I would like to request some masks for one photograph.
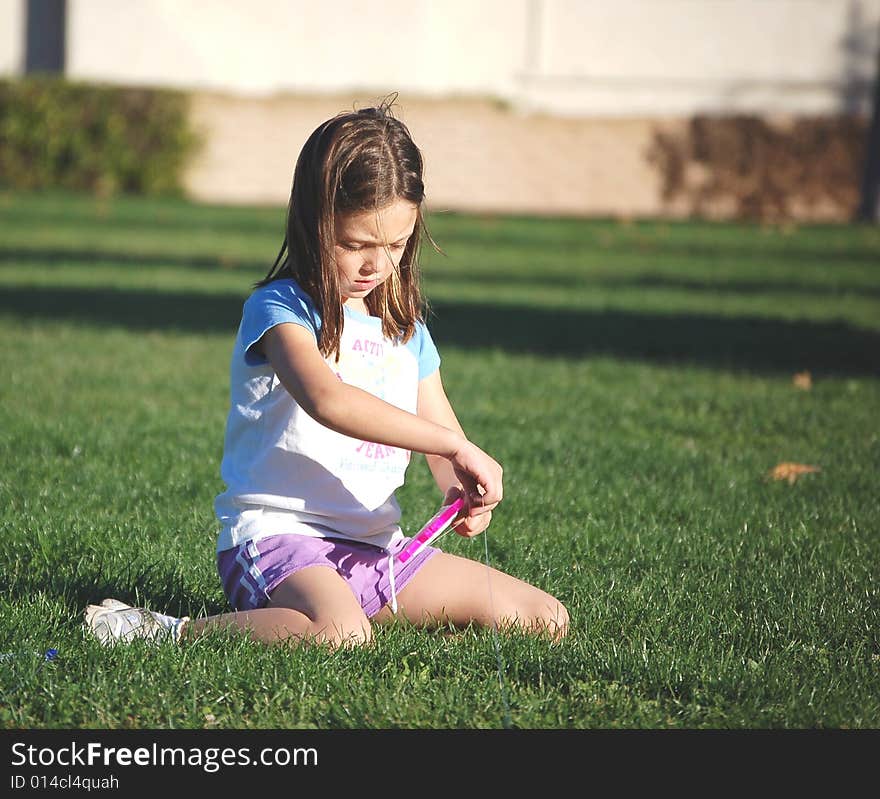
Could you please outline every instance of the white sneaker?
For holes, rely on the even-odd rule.
[[[101,607],[110,609],[114,610],[127,609],[131,607],[122,601],[110,598],[108,598],[103,600],[100,604]]]
[[[177,641],[183,625],[189,618],[178,619],[141,608],[135,608],[115,599],[105,599],[98,605],[88,605],[84,614],[84,626],[105,645],[121,641],[128,641],[138,638],[153,640],[161,639],[165,635],[169,635],[173,640]]]

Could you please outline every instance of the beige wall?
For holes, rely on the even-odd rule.
[[[659,121],[640,119],[573,119],[542,115],[522,115],[481,99],[419,99],[401,95],[397,110],[424,154],[427,203],[431,210],[576,215],[651,216],[682,211],[660,202],[660,177],[645,159]],[[285,204],[289,196],[293,170],[300,148],[314,128],[334,114],[369,102],[369,96],[286,96],[270,100],[212,93],[195,93],[192,108],[193,119],[205,138],[205,146],[186,173],[187,194],[202,201],[259,204]]]
[[[184,186],[191,197],[208,202],[286,203],[295,159],[309,132],[334,113],[373,102],[388,91],[400,91],[398,111],[425,152],[429,207],[482,212],[634,216],[684,215],[691,211],[686,196],[663,201],[663,177],[649,155],[662,133],[680,136],[693,113],[753,112],[766,116],[845,113],[867,109],[880,31],[880,0],[328,0],[68,0],[68,76],[77,79],[186,88],[193,91],[192,117],[205,145],[187,169]],[[18,74],[23,60],[24,0],[0,0],[0,74]],[[802,218],[841,219],[841,208],[808,208]]]
[[[688,137],[688,119],[681,117],[568,117],[538,113],[524,114],[480,98],[428,99],[401,95],[395,112],[407,124],[425,156],[425,176],[428,208],[435,210],[552,215],[632,217],[682,217],[694,213],[694,199],[710,175],[700,163],[687,162],[684,191],[664,199],[665,172],[652,158],[660,136]],[[310,132],[333,114],[372,102],[369,95],[286,95],[270,99],[198,92],[193,94],[192,119],[204,136],[204,146],[185,174],[186,192],[194,199],[209,202],[280,205],[287,202],[296,158]],[[816,187],[795,177],[790,196],[792,217],[806,221],[845,221],[854,209],[838,202],[801,202]],[[700,214],[724,219],[737,215],[730,194],[702,203]],[[833,162],[836,142],[825,142],[824,149],[806,160],[813,173],[828,151]],[[858,185],[858,174],[851,175],[844,191],[851,195]],[[818,170],[838,177],[847,171],[839,166]],[[791,121],[780,117],[772,122],[782,125]]]
[[[24,0],[0,0],[0,76],[20,74],[23,69],[24,59],[24,35],[25,31]]]
[[[880,28],[880,0],[328,0],[68,0],[68,75],[78,79],[173,86],[256,96],[276,93],[381,92],[396,90],[409,95],[495,97],[521,109],[572,115],[637,116],[737,110],[761,112],[823,113],[865,107]],[[0,0],[0,74],[20,71],[25,0]]]
[[[687,114],[698,112],[826,113],[838,111],[850,99],[865,103],[875,68],[880,26],[880,0],[612,0],[537,0],[535,24],[540,36],[529,69],[523,77],[520,90],[525,104],[561,112],[604,115]]]
[[[251,94],[399,89],[407,92],[508,94],[513,73],[523,65],[525,0],[329,0],[144,0],[70,0],[70,75],[90,79],[110,77],[125,82],[171,85]]]

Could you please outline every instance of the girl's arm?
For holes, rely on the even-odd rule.
[[[258,343],[282,384],[302,408],[319,423],[342,434],[376,443],[410,450],[446,459],[459,485],[465,488],[466,505],[474,515],[491,510],[502,498],[502,471],[500,465],[466,438],[456,422],[453,428],[405,411],[337,378],[318,351],[313,334],[302,326],[292,323],[283,323],[269,329]]]
[[[419,417],[465,435],[445,391],[439,370],[420,381],[417,410]],[[430,470],[440,490],[444,495],[444,502],[448,502],[464,492],[464,487],[447,459],[430,454],[425,454],[426,460]],[[491,519],[491,507],[483,514],[473,513],[455,523],[454,530],[467,538],[479,533],[486,529]]]
[[[420,381],[419,385],[418,404],[417,412],[419,417],[457,432],[463,436],[465,435],[445,392],[439,370]],[[452,488],[462,488],[448,459],[426,453],[426,460],[433,476],[440,490],[444,495]]]

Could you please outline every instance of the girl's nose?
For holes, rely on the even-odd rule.
[[[383,268],[390,259],[386,248],[378,246],[376,247],[365,249],[364,267],[370,272],[381,272]]]

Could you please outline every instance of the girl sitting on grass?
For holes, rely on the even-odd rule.
[[[399,527],[401,511],[393,493],[403,482],[411,451],[423,453],[446,503],[459,496],[465,501],[454,529],[465,538],[484,532],[502,496],[502,466],[466,437],[446,396],[439,371],[440,358],[424,321],[417,260],[423,234],[423,160],[407,129],[384,101],[378,107],[337,115],[318,127],[307,140],[296,164],[284,242],[274,265],[245,303],[231,362],[231,398],[221,470],[226,489],[214,502],[221,529],[217,544],[217,563],[225,594],[235,612],[199,619],[175,618],[110,599],[86,609],[86,625],[102,642],[166,636],[185,641],[217,628],[238,628],[265,642],[321,642],[334,646],[370,642],[372,621],[384,625],[399,616],[421,626],[497,625],[561,638],[567,632],[568,612],[557,599],[534,586],[478,562],[429,547],[404,563],[395,559],[408,541]]]

